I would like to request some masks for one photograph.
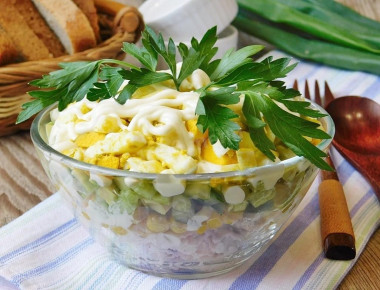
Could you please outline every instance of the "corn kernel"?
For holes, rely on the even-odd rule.
[[[208,220],[207,221],[207,226],[209,229],[213,229],[221,227],[223,224],[221,218],[217,217],[213,218],[212,218]]]
[[[96,163],[99,166],[107,167],[109,168],[118,169],[119,167],[120,160],[118,157],[111,155],[106,155],[102,156],[99,156],[99,157]]]
[[[187,225],[183,223],[177,221],[173,218],[171,218],[170,223],[170,228],[174,233],[181,234],[186,232],[187,230]]]
[[[112,227],[111,230],[115,233],[119,235],[125,235],[127,234],[127,230],[122,227],[118,226],[114,226],[116,227]]]
[[[148,216],[146,223],[147,228],[152,232],[158,233],[161,232],[165,232],[169,230],[170,229],[170,225],[165,216],[153,213]]]
[[[199,235],[204,234],[207,230],[208,229],[206,224],[202,224],[198,229],[197,232]]]
[[[76,145],[83,148],[87,148],[93,145],[99,141],[103,140],[105,138],[105,134],[100,133],[96,132],[90,132],[79,136],[77,138],[75,141]]]

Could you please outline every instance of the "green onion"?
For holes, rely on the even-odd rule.
[[[304,0],[304,2],[315,3],[313,4],[319,5],[332,12],[336,15],[340,15],[347,20],[351,22],[349,29],[355,29],[356,26],[364,26],[374,31],[380,31],[380,24],[379,22],[366,17],[360,14],[348,7],[338,2],[330,0]]]
[[[268,20],[278,23],[283,23],[330,42],[349,47],[375,53],[380,53],[380,42],[376,41],[376,37],[373,37],[378,45],[375,46],[360,37],[358,33],[354,33],[349,27],[343,28],[335,25],[337,24],[325,20],[333,17],[327,14],[328,17],[324,17],[324,19],[320,19],[309,14],[303,13],[302,10],[307,11],[313,9],[317,12],[317,5],[298,0],[257,0],[253,1],[249,0],[238,0],[239,6],[261,16]],[[323,10],[319,9],[320,13]],[[351,26],[355,25],[353,22]]]
[[[241,10],[234,21],[234,25],[239,29],[254,36],[273,44],[280,49],[298,57],[345,69],[366,71],[371,73],[380,74],[380,55],[375,54],[354,49],[318,40],[306,38],[275,27],[274,23],[264,21],[258,17],[251,14],[245,13]]]

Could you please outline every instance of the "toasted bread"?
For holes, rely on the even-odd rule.
[[[82,11],[86,16],[94,32],[97,42],[100,42],[100,31],[99,27],[97,11],[95,5],[94,0],[73,0],[73,1]]]
[[[96,38],[93,30],[87,18],[81,10],[70,0],[33,0],[33,2],[40,13],[58,37],[66,50],[70,55],[96,46]]]
[[[46,22],[39,13],[34,5],[31,0],[11,0],[13,5],[16,7],[19,12],[23,17],[28,25],[34,32],[42,41],[52,54],[55,58],[56,57],[66,54],[66,52],[63,46],[58,38],[50,28]]]
[[[52,57],[52,55],[42,41],[33,31],[28,25],[22,16],[15,7],[10,4],[7,0],[0,0],[0,26],[6,31],[9,38],[11,39],[22,58],[22,60],[36,60],[48,58]]]
[[[14,62],[16,61],[18,56],[18,52],[14,44],[10,38],[5,31],[1,28],[0,29],[0,65],[8,64],[9,63]]]

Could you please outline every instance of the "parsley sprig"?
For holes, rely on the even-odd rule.
[[[123,43],[123,51],[137,59],[142,64],[141,68],[121,60],[107,59],[89,62],[60,63],[61,69],[50,73],[37,80],[33,80],[30,84],[43,90],[28,92],[35,99],[23,105],[16,123],[25,121],[46,107],[56,102],[60,111],[75,101],[79,101],[86,96],[91,102],[113,98],[122,105],[131,97],[138,88],[168,80],[172,80],[178,91],[181,83],[197,69],[201,69],[209,75],[211,82],[198,90],[200,96],[195,113],[199,116],[197,125],[201,132],[207,132],[211,143],[220,142],[225,148],[238,149],[241,139],[237,133],[240,128],[236,120],[239,116],[228,106],[239,103],[241,95],[244,95],[242,113],[253,143],[271,160],[275,159],[273,152],[275,145],[267,136],[264,128],[269,127],[273,133],[297,155],[303,156],[322,169],[332,170],[322,158],[327,155],[309,142],[305,137],[324,139],[332,138],[325,132],[317,128],[318,124],[297,116],[282,109],[278,104],[280,103],[292,112],[298,113],[302,116],[316,118],[325,116],[318,111],[310,108],[308,102],[294,99],[300,92],[285,87],[284,82],[277,80],[284,77],[294,68],[296,64],[289,65],[290,58],[273,59],[269,57],[260,62],[255,62],[252,57],[264,47],[256,44],[235,51],[230,50],[220,59],[213,60],[217,50],[215,46],[217,39],[216,27],[209,29],[200,41],[193,38],[189,47],[182,43],[176,47],[171,38],[166,46],[161,34],[157,34],[147,26],[142,35],[142,48],[130,43]],[[170,72],[156,70],[159,57],[163,59]],[[182,64],[178,72],[176,59],[176,48],[182,59]],[[121,84],[128,79],[128,84],[121,89]]]

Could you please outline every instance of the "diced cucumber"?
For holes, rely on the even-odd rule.
[[[152,201],[156,202],[163,205],[170,205],[171,203],[171,198],[169,197],[165,197],[161,195],[158,193],[156,194],[152,197]]]
[[[266,190],[265,189],[263,181],[260,180],[254,188],[252,192],[248,195],[247,200],[256,208],[262,205],[268,201],[274,198],[276,192],[274,188]]]
[[[281,144],[276,147],[278,152],[279,152],[279,156],[280,160],[284,160],[289,159],[295,156],[294,152],[289,149],[289,148],[284,145]]]
[[[135,192],[145,199],[151,200],[157,194],[159,194],[155,189],[152,183],[151,183],[147,181],[142,181],[135,184],[132,184],[131,187]]]
[[[124,177],[114,177],[113,180],[114,184],[117,186],[120,191],[131,189],[125,184],[124,179]]]
[[[210,194],[211,190],[210,186],[208,184],[198,183],[188,183],[185,190],[184,194],[192,198],[197,199],[201,199],[205,200],[210,198]]]
[[[140,181],[134,178],[124,177],[114,177],[113,180],[115,185],[121,190],[129,190],[131,187],[132,186],[140,182]]]
[[[136,194],[132,189],[128,188],[124,190],[122,190],[120,191],[120,195],[118,201],[120,203],[121,209],[125,209],[126,210],[128,214],[133,214],[139,203],[139,199],[140,199],[139,195]]]
[[[247,207],[249,203],[247,200],[242,201],[244,202],[234,205],[229,205],[228,207],[228,211],[233,212],[240,212],[245,211],[245,210]]]
[[[219,191],[214,188],[212,188],[211,191],[210,198],[206,200],[202,200],[203,204],[211,207],[217,212],[220,214],[221,214],[225,211],[226,207],[226,204],[223,195],[223,193]]]
[[[187,223],[188,219],[190,219],[194,214],[194,210],[192,206],[191,200],[189,198],[182,195],[177,195],[179,196],[174,196],[172,202],[172,216],[175,220],[183,223]]]
[[[166,213],[170,210],[171,206],[169,205],[167,205],[161,204],[153,200],[142,198],[141,200],[143,204],[153,210],[162,215],[166,215]]]
[[[89,175],[88,175],[84,172],[81,170],[77,169],[73,169],[71,172],[71,173],[75,180],[79,182],[80,187],[82,187],[85,194],[87,195],[93,193],[99,186],[95,183],[91,182],[89,179]]]
[[[103,199],[109,205],[113,204],[115,201],[117,197],[117,196],[110,188],[106,188],[102,187],[97,189],[97,195]]]
[[[292,181],[296,175],[299,171],[297,167],[297,165],[293,165],[286,168],[285,169],[284,173],[282,178],[287,181]]]

